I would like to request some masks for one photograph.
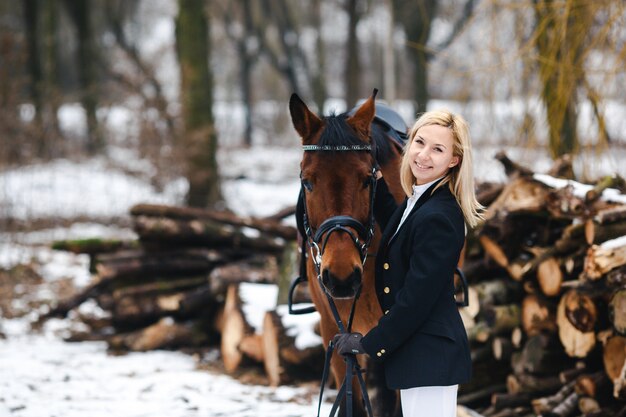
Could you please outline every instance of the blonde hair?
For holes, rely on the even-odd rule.
[[[468,123],[462,117],[445,110],[436,110],[424,113],[418,118],[410,130],[408,139],[404,149],[400,170],[401,185],[407,196],[411,196],[413,192],[412,186],[416,183],[412,173],[407,151],[420,128],[429,125],[439,125],[450,129],[454,140],[453,155],[459,158],[459,164],[449,169],[443,180],[439,183],[435,189],[447,183],[451,192],[455,197],[463,213],[466,223],[471,227],[475,227],[483,217],[481,211],[485,209],[476,199],[474,185],[473,162]]]

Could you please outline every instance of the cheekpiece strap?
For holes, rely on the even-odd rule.
[[[371,151],[371,145],[310,145],[303,145],[302,148],[305,151]]]

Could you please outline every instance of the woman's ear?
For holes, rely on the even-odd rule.
[[[458,156],[454,156],[451,161],[449,165],[449,168],[451,168],[458,165],[460,161],[460,158]]]

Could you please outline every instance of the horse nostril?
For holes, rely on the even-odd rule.
[[[352,280],[351,278],[352,286],[356,291],[361,285],[362,283],[362,272],[360,268],[355,268],[352,274]]]
[[[330,274],[327,268],[322,271],[322,284],[327,288],[329,288],[330,280]]]

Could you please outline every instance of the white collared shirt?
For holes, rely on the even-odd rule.
[[[412,196],[408,197],[407,204],[400,221],[394,234],[395,235],[398,231],[414,207],[416,203],[426,190],[432,185],[444,177],[441,177],[422,185],[412,185],[413,192]]]

